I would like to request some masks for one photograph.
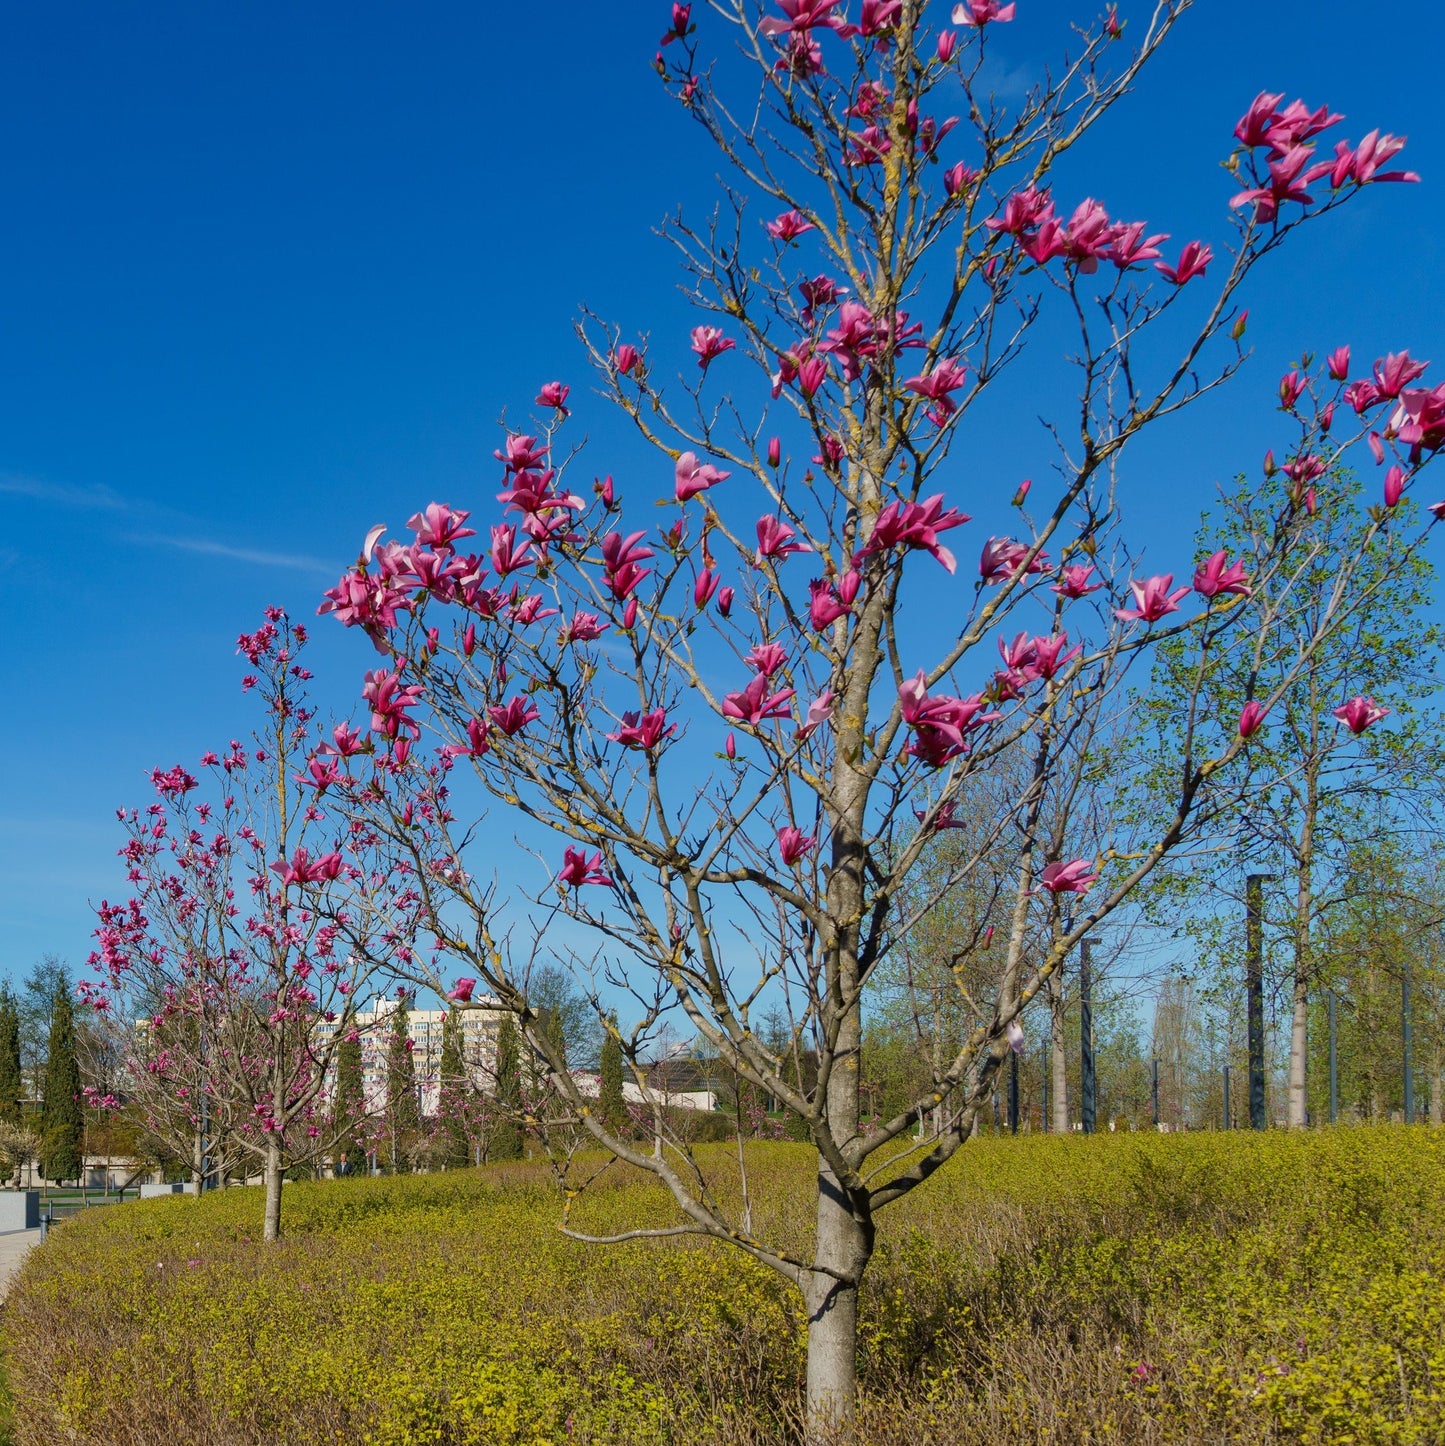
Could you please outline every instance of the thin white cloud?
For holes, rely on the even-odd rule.
[[[127,536],[126,541],[143,546],[159,546],[261,566],[282,568],[330,576],[337,571],[336,565],[313,557],[237,547],[205,539],[166,535],[138,535]]]
[[[76,486],[50,482],[30,477],[6,473],[0,475],[0,494],[26,497],[45,502],[87,510],[126,511],[131,510],[131,503],[103,484]]]

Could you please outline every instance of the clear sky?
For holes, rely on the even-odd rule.
[[[250,727],[233,640],[272,600],[307,618],[374,522],[401,523],[432,497],[486,510],[496,492],[497,418],[526,411],[540,383],[556,376],[586,387],[571,324],[581,304],[667,342],[685,366],[685,312],[670,251],[651,229],[679,204],[695,215],[709,202],[717,166],[701,133],[667,101],[649,65],[670,6],[650,0],[598,5],[158,4],[9,6],[0,47],[0,366],[0,556],[14,604],[5,671],[12,705],[0,795],[0,974],[22,974],[46,950],[81,965],[89,946],[90,902],[124,893],[114,808],[149,800],[148,770],[199,754]],[[1270,405],[1277,375],[1301,350],[1350,343],[1364,359],[1401,346],[1445,364],[1445,129],[1436,94],[1445,22],[1434,4],[1247,7],[1200,0],[1140,88],[1060,179],[1166,231],[1224,241],[1230,181],[1219,169],[1238,113],[1266,87],[1345,111],[1351,138],[1376,125],[1411,138],[1405,157],[1425,184],[1381,188],[1270,267],[1249,294],[1255,360],[1227,396],[1158,438],[1128,477],[1152,550],[1182,549],[1214,485],[1257,461],[1282,434]],[[1069,19],[1095,17],[1050,0],[1019,0],[1017,21],[998,30],[998,90],[1017,95],[1067,43]],[[967,471],[1040,472],[1048,455],[1026,399],[1001,404],[993,431],[976,429],[949,500],[967,506]],[[323,703],[347,709],[374,657],[359,637],[323,622],[314,659]],[[636,454],[602,412],[587,416],[597,472],[616,471]]]

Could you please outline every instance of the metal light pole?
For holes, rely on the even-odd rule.
[[[1329,1074],[1329,1120],[1331,1125],[1337,1124],[1338,1108],[1338,1065],[1337,1042],[1337,995],[1331,988],[1328,992]]]
[[[1081,1107],[1082,1129],[1085,1134],[1094,1134],[1096,1122],[1096,1083],[1094,1041],[1093,1036],[1091,947],[1103,943],[1099,938],[1085,938],[1081,943],[1080,984],[1081,1010]]]
[[[1251,1129],[1260,1130],[1266,1129],[1265,1098],[1263,991],[1263,883],[1277,876],[1251,872],[1246,878],[1246,907],[1247,941],[1246,976],[1248,1023],[1249,1102]]]
[[[1012,1134],[1018,1134],[1020,1125],[1019,1114],[1020,1097],[1019,1092],[1019,1071],[1018,1054],[1011,1049],[1008,1085],[1008,1095],[1007,1104],[1009,1129]]]
[[[1402,977],[1402,1038],[1403,1054],[1404,1118],[1406,1125],[1415,1123],[1411,1006],[1411,970],[1407,960]]]

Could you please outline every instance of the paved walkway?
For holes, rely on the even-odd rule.
[[[0,1303],[6,1298],[10,1281],[28,1252],[39,1241],[41,1232],[37,1229],[0,1233]]]

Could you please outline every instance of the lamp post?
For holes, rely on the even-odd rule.
[[[1019,1065],[1017,1052],[1010,1049],[1007,1105],[1009,1131],[1016,1136],[1019,1131],[1019,1107],[1020,1103],[1019,1090]]]
[[[1092,971],[1091,948],[1103,942],[1097,938],[1085,938],[1081,943],[1080,984],[1081,1008],[1081,1114],[1083,1133],[1089,1134],[1095,1133],[1096,1117],[1096,1084],[1092,1005]]]
[[[1337,1041],[1337,995],[1332,987],[1327,994],[1328,1030],[1329,1108],[1329,1121],[1331,1125],[1337,1124],[1338,1110],[1338,1064]]]
[[[1265,1100],[1263,989],[1263,883],[1278,876],[1252,872],[1246,878],[1246,908],[1247,942],[1246,972],[1250,1126],[1253,1130],[1266,1129]]]
[[[1404,1109],[1404,1120],[1407,1125],[1415,1123],[1411,1004],[1411,970],[1408,958],[1403,969],[1401,988]]]

